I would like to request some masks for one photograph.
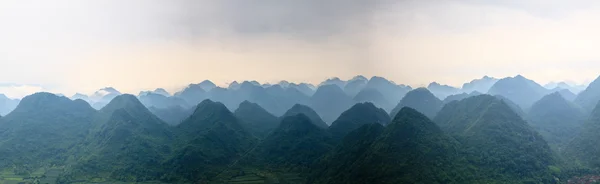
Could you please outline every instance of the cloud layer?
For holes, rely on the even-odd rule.
[[[523,74],[542,83],[561,80],[570,80],[580,83],[588,81],[600,74],[600,53],[595,51],[595,43],[600,43],[600,5],[594,1],[561,1],[555,0],[499,1],[443,0],[436,1],[338,0],[317,1],[269,0],[246,1],[236,0],[136,0],[128,1],[106,0],[76,1],[8,0],[0,2],[0,22],[6,23],[0,31],[0,82],[43,84],[67,94],[78,91],[88,93],[105,86],[113,86],[124,92],[132,92],[159,87],[174,88],[208,79],[223,84],[233,80],[256,80],[267,83],[281,80],[317,82],[332,76],[347,78],[360,74],[385,76],[397,82],[419,86],[434,81],[455,85],[486,75],[501,77]]]

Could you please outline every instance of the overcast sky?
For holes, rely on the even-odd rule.
[[[172,90],[208,79],[222,86],[233,80],[257,80],[261,82],[274,82],[284,79],[289,81],[317,83],[327,78],[336,76],[347,79],[359,74],[367,76],[382,76],[403,84],[421,86],[433,81],[458,86],[465,82],[487,75],[501,78],[521,74],[540,83],[568,80],[584,84],[600,75],[600,1],[525,0],[502,0],[481,2],[474,0],[407,0],[399,2],[388,0],[128,0],[1,0],[0,5],[0,92],[16,98],[34,91],[45,90],[71,95],[75,92],[89,93],[106,86],[112,86],[124,92],[135,93],[140,90],[162,87]]]

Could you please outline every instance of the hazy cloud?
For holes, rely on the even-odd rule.
[[[63,93],[83,92],[89,94],[102,87],[112,86],[124,92],[134,93],[159,87],[175,89],[187,84],[209,79],[223,85],[233,80],[251,79],[271,83],[284,79],[294,82],[305,81],[316,83],[326,78],[336,76],[346,79],[358,74],[387,76],[396,82],[419,86],[434,81],[455,85],[485,75],[500,77],[523,74],[542,83],[559,80],[588,81],[598,75],[600,54],[594,50],[600,39],[600,6],[596,1],[522,0],[494,1],[452,0],[417,1],[359,0],[327,0],[323,1],[267,0],[246,1],[238,0],[132,0],[128,1],[108,0],[79,1],[75,0],[0,0],[0,20],[3,24],[0,34],[0,82],[45,84]]]
[[[0,94],[4,94],[5,95],[9,98],[15,99],[19,99],[27,95],[32,94],[36,92],[44,91],[45,89],[44,88],[40,86],[30,85],[10,84],[0,84]]]

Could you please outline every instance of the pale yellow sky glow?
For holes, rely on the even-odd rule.
[[[487,75],[499,78],[521,74],[540,83],[567,80],[585,84],[600,75],[600,54],[596,46],[600,41],[600,4],[595,1],[559,1],[555,0],[493,1],[446,0],[389,2],[384,0],[370,1],[353,0],[305,1],[273,1],[261,0],[251,4],[234,0],[175,0],[171,1],[153,0],[91,0],[87,1],[67,0],[44,1],[40,0],[6,0],[0,2],[0,20],[3,24],[0,33],[0,92],[12,97],[21,97],[40,85],[45,90],[71,95],[76,92],[91,93],[104,86],[112,86],[123,92],[134,93],[163,86],[172,92],[188,84],[208,79],[222,85],[234,80],[254,80],[273,83],[282,80],[317,83],[334,75],[346,80],[356,75],[383,76],[396,82],[416,86],[423,86],[433,81],[458,86],[473,79]],[[30,85],[17,89],[1,87],[3,83]]]

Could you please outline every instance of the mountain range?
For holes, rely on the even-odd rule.
[[[396,84],[384,78],[358,76],[347,81],[333,78],[314,88],[307,84],[295,84],[287,82],[266,85],[253,81],[245,81],[222,88],[209,81],[191,85],[172,95],[163,89],[141,92],[137,95],[123,94],[113,88],[104,88],[88,97],[81,94],[69,98],[46,92],[35,93],[20,100],[0,118],[0,183],[16,181],[27,183],[308,183],[560,183],[573,178],[600,176],[598,152],[594,143],[600,141],[597,135],[599,104],[597,79],[574,98],[571,91],[547,89],[522,75],[498,80],[488,77],[472,81],[468,90],[435,84],[428,88],[415,88]],[[484,89],[490,85],[488,94],[473,89]],[[1,101],[0,107],[7,107],[8,101]]]

